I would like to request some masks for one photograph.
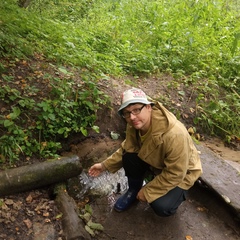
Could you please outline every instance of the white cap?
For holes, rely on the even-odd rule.
[[[123,92],[122,97],[122,102],[120,108],[119,107],[118,112],[121,116],[121,110],[128,106],[130,104],[138,103],[149,104],[155,104],[152,102],[148,101],[146,94],[140,89],[134,88],[127,90]]]

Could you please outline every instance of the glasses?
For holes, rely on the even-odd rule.
[[[132,111],[123,112],[122,115],[123,118],[129,118],[131,114],[136,115],[140,114],[141,110],[147,105],[143,105],[141,108],[137,108],[132,110]]]

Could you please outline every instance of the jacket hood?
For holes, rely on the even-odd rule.
[[[160,131],[163,134],[173,128],[177,121],[176,117],[164,107],[161,103],[157,102],[156,102],[152,108],[152,135],[158,134],[158,136]]]
[[[173,128],[177,121],[176,117],[164,107],[161,103],[157,102],[155,102],[153,108],[152,106],[151,126],[151,134],[152,138],[159,142],[158,138],[162,139],[162,136],[167,132]],[[131,151],[137,152],[139,149],[138,138],[136,138],[137,130],[129,124],[127,124],[126,135],[126,139],[128,143],[127,146],[133,150]]]

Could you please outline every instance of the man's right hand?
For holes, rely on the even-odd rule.
[[[99,174],[106,170],[103,164],[101,163],[97,163],[92,166],[90,168],[88,172],[90,176],[95,177],[99,176]]]

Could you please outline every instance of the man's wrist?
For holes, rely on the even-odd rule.
[[[102,170],[106,170],[106,168],[104,164],[103,163],[102,161],[101,164]]]

